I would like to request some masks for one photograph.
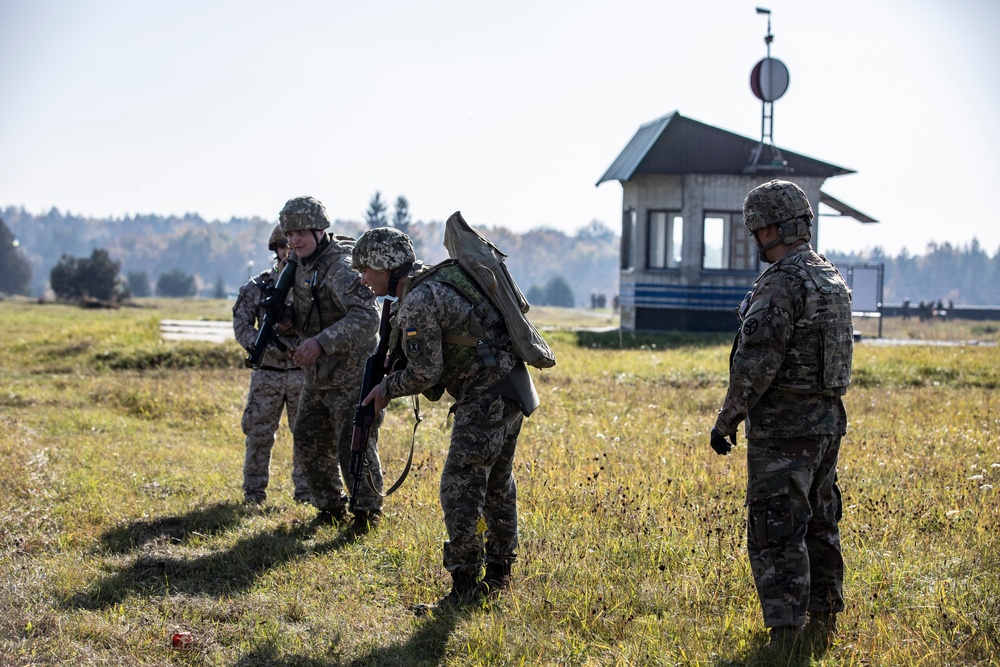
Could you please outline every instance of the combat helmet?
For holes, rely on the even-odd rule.
[[[284,233],[281,229],[280,225],[276,225],[272,231],[268,241],[268,249],[275,253],[278,249],[287,245],[287,239]]]
[[[352,256],[352,267],[359,272],[365,268],[371,268],[377,271],[391,271],[415,261],[415,256],[411,240],[406,234],[394,228],[388,227],[382,227],[368,230],[359,237],[355,245]]]
[[[811,240],[811,221],[814,216],[812,208],[803,190],[797,185],[789,181],[775,179],[754,188],[747,195],[743,205],[744,222],[751,233],[772,224],[779,224],[780,241],[787,245],[799,239],[807,241]]]
[[[330,221],[322,203],[313,197],[297,197],[287,201],[279,215],[279,223],[282,232],[287,233],[292,231],[313,230],[324,230],[330,227]]]

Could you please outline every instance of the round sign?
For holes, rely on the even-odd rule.
[[[789,82],[789,74],[785,65],[778,59],[768,57],[760,60],[754,67],[751,73],[750,82],[752,92],[759,99],[765,102],[772,102],[780,98],[787,90]]]

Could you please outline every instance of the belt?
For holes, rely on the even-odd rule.
[[[285,368],[280,368],[269,366],[262,366],[258,369],[261,370],[276,372],[301,371],[302,369],[297,367]]]

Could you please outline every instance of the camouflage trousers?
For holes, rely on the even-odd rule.
[[[840,491],[835,482],[841,435],[828,435],[788,439],[754,439],[748,441],[747,544],[749,559],[766,627],[803,625],[807,612],[841,612],[844,608],[843,589],[844,567],[838,523],[842,510]]]
[[[318,389],[308,384],[303,389],[294,431],[295,446],[300,450],[314,506],[320,510],[338,513],[347,507],[349,500],[345,479],[349,477],[354,415],[358,399],[357,390],[348,391]],[[355,511],[373,511],[381,509],[383,500],[380,494],[383,487],[382,471],[377,446],[379,421],[371,428],[366,457],[366,466],[370,472],[373,484],[379,493],[372,491],[366,479],[361,481]]]
[[[243,490],[245,499],[262,502],[266,497],[266,489],[268,485],[271,454],[283,409],[285,411],[290,430],[294,427],[300,393],[304,382],[304,374],[300,369],[283,372],[260,369],[252,373],[247,401],[241,422],[242,431],[246,436],[246,449],[243,470]],[[309,491],[303,470],[300,453],[293,443],[293,462],[292,477],[295,501],[309,501]]]
[[[443,564],[448,571],[478,575],[484,560],[488,563],[511,563],[515,560],[518,542],[516,484],[513,475],[513,461],[523,416],[515,401],[494,395],[484,395],[456,405],[450,445],[440,482],[440,497],[448,538],[443,547]]]

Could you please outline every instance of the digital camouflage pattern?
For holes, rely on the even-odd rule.
[[[268,249],[275,253],[279,247],[283,247],[287,245],[287,239],[279,224],[274,227],[268,241]]]
[[[265,351],[261,369],[252,371],[246,405],[241,422],[242,431],[246,436],[243,489],[245,499],[254,502],[261,502],[266,499],[271,454],[283,409],[291,430],[295,422],[299,398],[305,375],[292,361],[290,353],[271,347]],[[253,347],[264,312],[261,304],[264,290],[277,279],[278,271],[274,269],[261,273],[241,287],[233,309],[234,334],[240,345],[249,350]],[[293,465],[292,476],[295,500],[308,503],[309,493],[300,453],[293,443]],[[294,338],[282,338],[286,345],[294,345]]]
[[[302,453],[313,503],[320,510],[340,513],[348,504],[342,473],[349,469],[354,411],[358,401],[365,359],[374,351],[379,323],[379,314],[374,296],[350,265],[354,241],[347,237],[325,237],[311,256],[300,261],[291,293],[293,302],[293,329],[301,342],[314,336],[324,351],[318,360],[305,369],[305,383],[294,430],[295,443]],[[367,461],[376,487],[381,492],[382,477],[377,444],[377,425],[372,429]],[[359,512],[381,509],[382,499],[363,484],[356,508]]]
[[[767,628],[804,624],[806,611],[837,612],[843,610],[843,563],[838,525],[840,501],[835,475],[841,439],[848,425],[842,398],[850,382],[853,345],[850,291],[838,271],[807,244],[788,248],[788,252],[760,275],[744,306],[731,363],[729,391],[714,426],[724,437],[735,433],[740,422],[746,420],[748,448],[748,553]]]
[[[415,261],[415,257],[412,242],[406,234],[396,229],[387,227],[381,227],[366,231],[358,239],[353,252],[352,267],[359,271],[365,268],[371,268],[377,271],[392,271],[404,265]]]
[[[313,230],[324,230],[330,227],[330,221],[323,205],[320,201],[312,197],[297,197],[287,201],[285,205],[279,214],[279,224],[282,231],[286,233],[292,231]]]
[[[448,537],[443,550],[443,566],[455,576],[478,575],[484,562],[509,565],[515,560],[518,543],[516,487],[512,467],[523,415],[515,400],[490,393],[490,389],[506,376],[519,361],[509,349],[503,349],[504,329],[498,325],[483,333],[493,353],[497,365],[488,368],[478,354],[440,390],[445,390],[457,400],[452,408],[455,415],[449,450],[441,478],[440,496]],[[434,389],[460,346],[443,343],[445,335],[468,330],[473,306],[456,288],[446,283],[430,279],[407,286],[424,268],[417,266],[402,286],[393,322],[393,334],[398,343],[393,349],[394,358],[404,360],[406,366],[387,375],[382,384],[383,396],[390,397],[420,394]],[[486,524],[485,536],[479,530],[480,517]]]

